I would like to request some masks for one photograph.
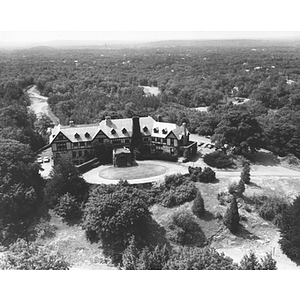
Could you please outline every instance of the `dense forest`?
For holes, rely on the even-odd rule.
[[[300,55],[296,44],[276,44],[260,42],[234,42],[231,47],[228,43],[216,43],[212,41],[182,46],[170,43],[154,43],[147,47],[116,48],[102,47],[75,49],[35,48],[8,52],[0,51],[0,73],[2,86],[17,85],[20,89],[35,84],[44,96],[50,97],[48,101],[53,112],[60,120],[61,124],[67,124],[71,119],[76,123],[89,123],[98,122],[108,114],[113,118],[150,115],[154,117],[161,115],[163,120],[178,123],[187,122],[190,131],[206,135],[213,135],[224,115],[236,110],[244,110],[256,119],[261,127],[263,136],[259,146],[269,149],[280,155],[292,153],[300,158],[299,147],[300,70]],[[237,108],[229,104],[234,97],[247,98],[253,100]],[[160,92],[157,96],[144,94],[142,86],[151,86],[158,87]],[[209,113],[202,113],[190,108],[209,105]]]
[[[27,108],[30,104],[26,91],[29,86],[36,85],[41,94],[48,97],[48,102],[53,113],[66,125],[71,119],[76,123],[97,123],[109,114],[113,118],[131,117],[135,115],[161,117],[165,121],[180,124],[186,122],[190,131],[202,135],[209,135],[216,144],[216,148],[226,152],[230,147],[234,154],[252,154],[260,148],[265,148],[281,156],[292,154],[300,158],[300,55],[298,46],[266,43],[238,43],[222,45],[211,42],[196,45],[156,44],[149,46],[125,48],[100,47],[76,49],[35,48],[24,50],[0,51],[0,223],[1,229],[0,244],[7,246],[21,238],[27,241],[34,240],[35,231],[31,229],[49,207],[69,221],[81,217],[89,240],[103,240],[110,251],[113,243],[123,241],[116,249],[125,253],[117,258],[130,268],[143,269],[139,263],[139,255],[164,255],[166,249],[150,248],[145,250],[148,241],[140,240],[140,254],[136,253],[134,267],[126,255],[132,256],[136,241],[131,240],[131,235],[141,239],[143,234],[135,229],[141,224],[153,222],[149,213],[147,199],[158,203],[175,202],[190,190],[194,197],[188,196],[188,201],[198,197],[193,183],[181,178],[183,182],[172,188],[165,183],[164,189],[147,191],[120,184],[118,189],[107,190],[103,187],[91,190],[79,175],[75,167],[65,162],[55,168],[46,183],[40,176],[35,152],[46,143],[40,134],[38,118]],[[123,227],[118,228],[116,236],[109,236],[106,231],[99,230],[103,220],[97,219],[100,214],[106,216],[106,207],[115,205],[115,210],[128,228],[124,241],[119,238],[123,233]],[[168,258],[161,268],[181,269],[176,260],[179,253],[172,253],[174,261]],[[158,87],[159,95],[147,95],[142,86]],[[127,214],[131,215],[134,210],[144,213],[140,217],[127,224]],[[231,100],[249,98],[247,102],[234,105]],[[25,247],[19,240],[12,252]],[[196,107],[207,106],[207,112],[199,112]],[[65,174],[72,174],[73,181],[67,182]],[[38,246],[32,245],[31,253],[38,253]],[[132,208],[127,204],[127,199],[134,199]],[[189,258],[197,254],[185,250]],[[103,208],[98,205],[98,199],[103,199]],[[108,194],[112,194],[118,201],[112,201]],[[239,268],[233,264],[227,268]],[[69,268],[63,262],[63,268]],[[178,195],[173,196],[175,189]]]

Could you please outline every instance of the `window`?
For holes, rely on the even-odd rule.
[[[90,136],[90,135],[87,131],[85,134],[86,139],[87,138],[91,137]]]
[[[144,132],[147,132],[148,131],[148,127],[146,126],[144,126],[143,129]]]
[[[155,142],[156,138],[153,137],[151,138],[152,142]]]
[[[72,153],[72,157],[75,158],[76,158],[76,151],[75,151]]]
[[[170,139],[170,145],[174,146],[174,139]]]
[[[125,128],[124,129],[123,127],[122,132],[124,135],[127,131],[127,129]]]
[[[73,147],[76,148],[80,147],[79,146],[79,144],[80,143],[77,142],[73,143]]]
[[[154,128],[154,133],[158,133],[159,131],[158,127]]]
[[[81,157],[82,155],[82,151],[78,151],[78,157]]]
[[[130,143],[130,140],[129,139],[125,139],[125,143]]]
[[[57,144],[57,151],[63,151],[67,150],[66,145],[66,143],[60,143],[62,142],[58,143]]]
[[[74,137],[77,139],[81,136],[77,133],[75,133]]]
[[[144,142],[148,142],[149,140],[149,138],[148,137],[144,137],[143,140]]]
[[[163,140],[163,143],[167,144],[165,143],[167,143],[167,139],[165,137]]]
[[[86,146],[91,146],[91,142],[89,140],[87,143],[86,141]]]
[[[104,138],[100,138],[98,139],[99,143],[101,143],[102,144],[104,140]]]
[[[88,150],[84,150],[84,154],[85,156],[89,155],[89,151]]]
[[[85,143],[84,142],[80,142],[80,147],[86,146],[85,145]]]
[[[167,130],[166,128],[162,130],[162,133],[165,134],[169,131]]]
[[[111,132],[111,134],[115,134],[116,133],[115,129],[112,129]]]
[[[112,144],[120,144],[121,142],[121,140],[119,139],[114,139],[113,141],[112,139]]]
[[[170,148],[170,154],[173,155],[174,155],[174,149],[172,148]]]

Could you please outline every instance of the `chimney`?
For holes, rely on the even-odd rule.
[[[106,125],[109,126],[112,124],[111,117],[110,116],[106,116],[105,118],[106,122]]]
[[[162,122],[162,118],[161,115],[159,115],[157,116],[158,122]]]
[[[187,141],[188,143],[187,138],[188,138],[187,135],[187,129],[185,121],[183,124],[182,123],[184,133],[183,140],[183,144],[184,146],[187,145]]]
[[[140,127],[140,121],[138,116],[133,116],[132,119],[132,131],[131,144],[132,148],[138,148],[142,143],[142,135]]]
[[[69,122],[69,126],[72,127],[74,127],[74,121],[70,120]]]

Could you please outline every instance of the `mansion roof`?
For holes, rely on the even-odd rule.
[[[105,135],[110,139],[126,138],[132,136],[132,130],[133,120],[132,118],[116,119],[110,119],[109,117],[97,124],[83,124],[77,125],[73,124],[66,126],[59,125],[54,127],[51,133],[49,142],[52,143],[60,132],[69,140],[73,143],[76,142],[80,142],[91,141],[101,132]],[[149,117],[142,117],[138,118],[140,126],[141,134],[144,136],[148,136],[161,138],[165,138],[172,132],[176,138],[180,140],[184,134],[184,127],[171,123],[159,122],[155,121],[152,117],[148,116]]]

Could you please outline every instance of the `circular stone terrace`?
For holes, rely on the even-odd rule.
[[[165,176],[177,173],[185,174],[188,173],[188,168],[177,163],[168,162],[164,161],[153,160],[149,161],[138,161],[136,166],[124,167],[115,167],[111,165],[106,165],[100,166],[87,172],[83,174],[83,178],[88,182],[94,184],[116,184],[122,179],[127,181],[132,184],[152,182],[159,181],[163,181]]]

